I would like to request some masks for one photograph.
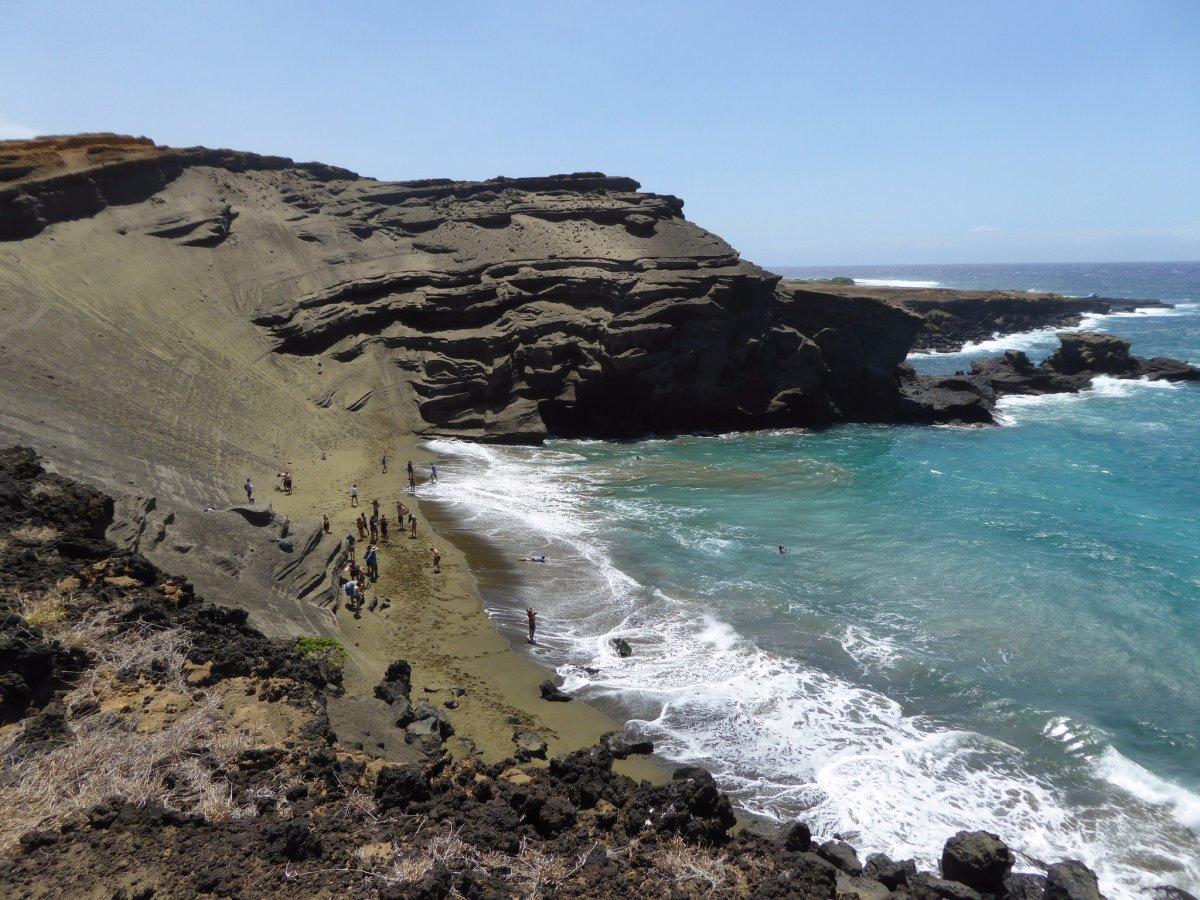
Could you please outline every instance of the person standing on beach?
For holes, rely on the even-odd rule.
[[[351,559],[354,559],[356,539],[353,534],[348,534],[346,538],[346,549]]]
[[[358,507],[358,487],[356,483],[353,483],[350,489],[350,498],[352,507]]]
[[[432,554],[434,573],[441,574],[440,564],[442,557],[440,550],[436,548],[432,548]]]
[[[370,530],[371,542],[374,543],[378,541],[378,518],[374,515],[370,521]]]
[[[369,546],[364,556],[367,567],[368,574],[372,581],[377,581],[379,577],[378,560],[378,553],[376,545],[373,541]]]
[[[412,478],[414,474],[414,469],[412,461],[408,459],[406,468],[408,476]]]
[[[387,473],[388,458],[386,454],[382,458],[381,463],[382,461],[382,469],[383,475]]]
[[[431,480],[434,484],[438,482],[438,475],[437,468],[436,464],[431,464]]]
[[[331,534],[331,526],[330,521],[327,515],[323,515],[322,530],[324,534]]]
[[[389,530],[388,532],[389,524],[385,514],[380,517],[379,524],[380,536],[383,543],[389,543]]]
[[[397,512],[397,521],[402,530],[404,527],[405,520],[409,512],[407,507],[401,502],[397,502],[396,506]]]
[[[409,516],[409,523],[411,530],[411,539],[416,539],[417,525],[415,516],[410,513]]]
[[[537,613],[532,607],[527,607],[526,611],[528,623],[528,636],[527,640],[530,645],[535,644],[536,620]]]
[[[247,496],[247,502],[251,504],[254,502],[253,497],[253,492],[254,488],[251,481],[248,477],[244,485],[244,490]]]
[[[408,478],[409,482],[409,492],[415,495],[416,483],[415,479],[415,475],[410,473]]]
[[[367,524],[365,516],[365,513],[361,513],[355,523],[358,531],[360,540],[365,540],[367,535]]]

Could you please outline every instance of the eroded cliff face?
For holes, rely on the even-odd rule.
[[[744,261],[726,242],[686,220],[679,198],[642,192],[635,181],[592,173],[470,182],[440,180],[382,183],[327,166],[222,150],[163,148],[143,139],[97,135],[0,144],[0,248],[30,291],[81,292],[109,318],[130,314],[153,332],[162,318],[219,331],[240,348],[233,365],[261,369],[274,356],[316,408],[351,413],[370,411],[390,416],[394,426],[485,441],[538,442],[548,434],[606,436],[938,418],[901,400],[895,373],[922,322],[918,316],[879,300],[781,288],[778,276]],[[100,286],[79,271],[99,255],[115,278]],[[212,388],[218,396],[240,390],[217,371]],[[194,370],[223,364],[196,353],[187,363]],[[92,343],[117,339],[101,328]]]

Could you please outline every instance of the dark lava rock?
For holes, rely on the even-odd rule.
[[[1048,867],[1046,887],[1044,895],[1045,900],[1102,900],[1102,895],[1099,890],[1097,875],[1079,860],[1067,860]]]
[[[416,721],[414,724],[426,723],[443,741],[453,735],[455,730],[448,716],[443,709],[438,708],[427,700],[421,700],[413,708],[412,713]]]
[[[805,822],[794,822],[786,831],[783,839],[785,847],[789,850],[800,852],[807,852],[811,846],[811,830]]]
[[[516,745],[516,756],[523,761],[534,758],[546,759],[547,745],[546,741],[533,731],[520,731],[513,734],[513,741]]]
[[[374,691],[375,696],[387,703],[391,704],[400,699],[409,699],[411,695],[411,665],[405,660],[396,660],[390,664],[380,683],[375,686]]]
[[[1006,900],[1039,900],[1043,897],[1047,880],[1045,876],[1028,873],[1011,874],[1005,879],[1002,895]]]
[[[887,900],[892,897],[891,891],[884,885],[876,880],[861,876],[854,876],[839,872],[836,882],[836,895],[839,900]]]
[[[1004,879],[1010,874],[1014,861],[1013,854],[997,835],[984,831],[964,831],[959,832],[946,841],[941,858],[942,876],[946,879],[960,882],[982,893],[1000,893],[1003,889]]]
[[[916,863],[913,859],[895,861],[880,853],[868,855],[863,868],[863,874],[886,885],[890,889],[895,890],[906,883],[908,878],[917,873]]]
[[[375,792],[375,800],[382,810],[396,809],[402,811],[411,803],[426,800],[429,796],[430,782],[427,772],[420,766],[411,764],[399,766],[387,766],[379,771]]]
[[[296,862],[320,857],[323,851],[321,841],[313,833],[308,824],[302,821],[293,821],[276,825],[268,825],[262,830],[268,846],[267,854],[269,859],[280,863],[288,861]]]
[[[600,744],[606,748],[616,759],[625,759],[631,755],[647,755],[652,754],[654,749],[653,742],[647,739],[641,739],[629,738],[619,732],[604,732],[600,738]]]
[[[973,889],[958,882],[942,879],[929,874],[919,873],[909,877],[906,881],[908,894],[917,900],[963,900],[981,900],[982,895]]]
[[[539,688],[540,696],[545,700],[553,702],[570,702],[573,698],[564,692],[554,683],[552,679],[548,679],[540,684]]]
[[[825,859],[847,874],[855,876],[863,874],[863,867],[853,847],[841,840],[831,840],[823,843],[818,847],[816,852]]]
[[[960,375],[950,376],[918,375],[909,365],[900,366],[899,386],[900,390],[901,419],[929,424],[950,423],[975,424],[993,424],[996,392],[984,379]]]
[[[1092,332],[1059,333],[1060,347],[1039,365],[1035,366],[1023,352],[1009,350],[1003,356],[975,361],[971,366],[971,377],[985,382],[998,394],[1035,395],[1078,392],[1089,387],[1094,377],[1101,375],[1125,378],[1143,378],[1173,381],[1200,380],[1200,370],[1180,361],[1161,357],[1148,360],[1131,355],[1129,342],[1108,334]]]
[[[632,648],[627,641],[622,638],[618,637],[612,639],[611,643],[620,658],[629,658],[632,654]]]

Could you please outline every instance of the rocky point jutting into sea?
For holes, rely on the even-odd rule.
[[[1016,355],[958,376],[924,376],[903,365],[928,320],[889,298],[784,283],[684,217],[679,198],[642,192],[632,179],[590,173],[481,181],[378,182],[335,167],[235,151],[160,147],[143,138],[87,135],[0,143],[0,439],[34,449],[7,450],[0,465],[3,751],[0,883],[17,896],[349,893],[369,896],[674,895],[1001,897],[1098,897],[1095,878],[1081,863],[1017,858],[998,836],[966,831],[947,844],[937,874],[875,854],[863,862],[840,838],[791,822],[778,840],[732,830],[734,810],[707,773],[685,767],[671,776],[640,759],[649,748],[598,711],[569,699],[544,672],[514,656],[483,616],[462,556],[426,529],[385,546],[370,606],[348,607],[337,590],[353,519],[346,491],[422,509],[395,475],[405,457],[429,461],[418,440],[439,435],[493,443],[866,423],[992,424],[997,393],[1076,391],[1094,374],[1195,379],[1198,370],[1165,360],[1141,361],[1104,336],[1065,336],[1060,354],[1038,367]],[[268,491],[281,470],[296,476],[297,492]],[[244,479],[257,482],[257,502],[237,503]]]

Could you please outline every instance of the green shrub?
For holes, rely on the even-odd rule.
[[[307,658],[322,660],[340,669],[345,663],[347,656],[347,651],[336,639],[328,637],[313,637],[303,636],[296,639],[297,649]]]

